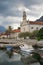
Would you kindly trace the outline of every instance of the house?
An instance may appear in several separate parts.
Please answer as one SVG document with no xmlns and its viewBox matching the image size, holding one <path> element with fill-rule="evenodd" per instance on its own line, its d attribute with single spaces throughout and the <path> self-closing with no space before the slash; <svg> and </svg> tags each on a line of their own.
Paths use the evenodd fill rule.
<svg viewBox="0 0 43 65">
<path fill-rule="evenodd" d="M 0 34 L 0 38 L 13 38 L 17 39 L 18 37 L 19 32 L 20 34 L 20 29 L 14 29 L 16 30 L 12 30 L 11 33 L 8 34 L 7 32 L 7 34 L 5 33 Z"/>
<path fill-rule="evenodd" d="M 3 33 L 0 35 L 0 38 L 7 38 L 7 35 Z"/>
<path fill-rule="evenodd" d="M 16 30 L 12 30 L 12 32 L 10 34 L 10 38 L 16 38 L 17 40 L 18 36 L 19 32 L 20 34 L 20 29 L 14 29 Z"/>
</svg>

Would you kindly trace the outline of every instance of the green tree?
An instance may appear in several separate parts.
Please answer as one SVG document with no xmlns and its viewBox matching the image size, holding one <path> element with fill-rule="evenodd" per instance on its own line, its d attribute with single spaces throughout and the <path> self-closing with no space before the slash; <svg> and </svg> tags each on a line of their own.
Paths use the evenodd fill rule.
<svg viewBox="0 0 43 65">
<path fill-rule="evenodd" d="M 41 65 L 43 65 L 43 61 L 40 60 L 42 59 L 43 60 L 40 55 L 40 54 L 33 52 L 33 53 L 32 57 L 37 60 L 40 64 Z"/>
<path fill-rule="evenodd" d="M 20 27 L 17 28 L 20 29 Z"/>
<path fill-rule="evenodd" d="M 34 30 L 34 31 L 30 33 L 29 37 L 32 39 L 35 39 L 38 32 L 38 30 Z"/>
<path fill-rule="evenodd" d="M 37 34 L 37 39 L 39 40 L 43 39 L 43 28 L 41 28 Z"/>
<path fill-rule="evenodd" d="M 28 32 L 23 32 L 18 35 L 20 38 L 24 38 L 24 40 L 27 36 L 28 38 L 30 33 Z"/>
</svg>

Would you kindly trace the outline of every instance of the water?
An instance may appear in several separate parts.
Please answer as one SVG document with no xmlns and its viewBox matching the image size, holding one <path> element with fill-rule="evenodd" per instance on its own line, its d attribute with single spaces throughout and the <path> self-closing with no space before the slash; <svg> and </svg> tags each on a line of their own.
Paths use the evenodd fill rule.
<svg viewBox="0 0 43 65">
<path fill-rule="evenodd" d="M 0 52 L 0 65 L 23 65 L 23 64 L 20 59 L 21 59 L 21 56 L 19 54 L 15 53 L 14 54 L 11 59 L 10 59 L 6 53 L 7 52 L 1 51 Z"/>
<path fill-rule="evenodd" d="M 7 52 L 1 51 L 0 52 L 0 65 L 24 65 L 22 61 L 21 60 L 21 55 L 16 53 L 14 53 L 14 54 L 11 59 L 10 59 L 6 53 Z M 32 65 L 37 65 L 35 64 L 39 65 L 39 63 L 35 63 L 33 64 L 29 64 Z"/>
<path fill-rule="evenodd" d="M 12 58 L 8 58 L 10 57 L 6 54 L 6 51 L 0 51 L 0 65 L 24 65 L 24 64 L 21 60 L 21 56 L 22 57 L 20 54 L 14 53 L 13 54 Z M 22 55 L 24 55 L 24 57 L 28 55 L 30 51 L 29 50 L 26 44 L 24 49 L 24 47 L 21 48 L 22 51 Z M 34 63 L 32 64 L 28 64 L 31 65 L 41 65 L 38 63 Z M 30 48 L 30 50 L 31 50 L 31 49 Z M 26 65 L 27 64 L 25 64 L 25 65 Z"/>
</svg>

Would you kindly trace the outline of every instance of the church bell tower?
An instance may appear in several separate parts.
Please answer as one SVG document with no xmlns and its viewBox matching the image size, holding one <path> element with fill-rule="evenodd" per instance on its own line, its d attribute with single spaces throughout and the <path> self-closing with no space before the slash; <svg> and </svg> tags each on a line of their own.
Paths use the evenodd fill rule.
<svg viewBox="0 0 43 65">
<path fill-rule="evenodd" d="M 27 12 L 23 11 L 23 20 L 25 23 L 26 19 L 26 13 Z"/>
<path fill-rule="evenodd" d="M 21 25 L 21 32 L 27 32 L 28 30 L 28 26 L 27 23 L 28 25 L 27 21 L 26 16 L 27 18 L 26 13 L 27 12 L 23 11 L 23 15 Z"/>
</svg>

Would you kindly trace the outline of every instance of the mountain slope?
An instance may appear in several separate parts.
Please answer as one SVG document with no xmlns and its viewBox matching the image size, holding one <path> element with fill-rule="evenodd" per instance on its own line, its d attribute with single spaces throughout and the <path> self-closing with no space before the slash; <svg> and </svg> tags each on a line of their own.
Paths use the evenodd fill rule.
<svg viewBox="0 0 43 65">
<path fill-rule="evenodd" d="M 2 33 L 7 29 L 5 27 L 0 25 L 0 33 Z"/>
<path fill-rule="evenodd" d="M 40 17 L 40 18 L 35 21 L 38 21 L 40 22 L 43 21 L 43 16 Z"/>
</svg>

